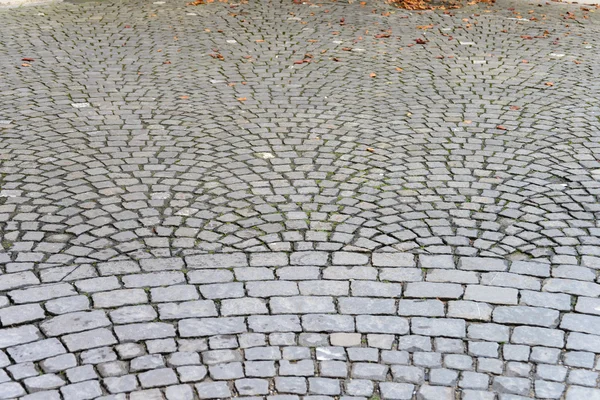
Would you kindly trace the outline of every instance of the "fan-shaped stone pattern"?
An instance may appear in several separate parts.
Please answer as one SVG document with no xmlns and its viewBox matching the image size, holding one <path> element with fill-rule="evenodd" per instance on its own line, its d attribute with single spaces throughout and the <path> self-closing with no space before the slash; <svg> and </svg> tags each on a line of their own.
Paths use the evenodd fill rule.
<svg viewBox="0 0 600 400">
<path fill-rule="evenodd" d="M 249 4 L 213 3 L 195 8 L 176 3 L 128 1 L 117 4 L 94 2 L 3 10 L 0 33 L 5 56 L 0 61 L 0 396 L 54 399 L 108 396 L 175 399 L 273 395 L 405 399 L 479 399 L 532 397 L 577 399 L 597 397 L 598 311 L 598 149 L 598 16 L 591 9 L 559 4 L 537 6 L 506 2 L 443 12 L 411 13 L 371 4 L 256 2 Z"/>
</svg>

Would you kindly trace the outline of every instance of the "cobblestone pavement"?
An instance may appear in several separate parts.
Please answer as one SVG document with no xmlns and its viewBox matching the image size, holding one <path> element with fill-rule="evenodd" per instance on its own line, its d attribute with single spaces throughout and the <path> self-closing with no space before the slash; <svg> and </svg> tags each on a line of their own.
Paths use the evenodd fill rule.
<svg viewBox="0 0 600 400">
<path fill-rule="evenodd" d="M 231 398 L 282 400 L 304 399 L 439 400 L 599 399 L 600 341 L 600 203 L 600 80 L 600 11 L 575 5 L 503 1 L 446 12 L 411 13 L 374 3 L 254 1 L 249 4 L 214 3 L 192 8 L 182 1 L 148 2 L 122 0 L 0 10 L 0 399 L 55 400 L 95 399 L 168 400 Z"/>
</svg>

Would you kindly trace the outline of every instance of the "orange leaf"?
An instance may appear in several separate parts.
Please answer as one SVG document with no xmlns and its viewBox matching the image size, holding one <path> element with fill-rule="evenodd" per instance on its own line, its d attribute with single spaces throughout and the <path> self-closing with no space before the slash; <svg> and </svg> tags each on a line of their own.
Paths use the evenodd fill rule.
<svg viewBox="0 0 600 400">
<path fill-rule="evenodd" d="M 183 100 L 189 99 L 189 96 L 185 95 L 181 96 L 180 95 L 180 99 L 185 99 Z"/>
<path fill-rule="evenodd" d="M 350 51 L 353 49 L 349 47 L 345 47 L 341 49 L 344 51 Z"/>
<path fill-rule="evenodd" d="M 367 151 L 374 153 L 376 151 L 372 148 L 366 148 Z"/>
<path fill-rule="evenodd" d="M 167 60 L 168 61 L 164 61 L 163 64 L 171 64 L 171 61 Z"/>
<path fill-rule="evenodd" d="M 496 128 L 500 130 L 507 130 L 507 128 L 502 125 L 498 125 Z"/>
<path fill-rule="evenodd" d="M 554 86 L 554 83 L 552 82 L 546 82 L 545 85 L 548 86 Z"/>
<path fill-rule="evenodd" d="M 375 78 L 377 75 L 374 73 L 370 73 L 370 75 L 368 75 L 372 78 Z"/>
<path fill-rule="evenodd" d="M 401 72 L 403 71 L 403 69 L 399 67 L 396 67 L 396 71 Z"/>
<path fill-rule="evenodd" d="M 31 65 L 27 63 L 22 63 L 21 66 L 24 67 L 30 67 Z"/>
<path fill-rule="evenodd" d="M 247 99 L 246 97 L 245 97 L 241 97 L 236 99 L 241 102 L 248 100 Z"/>
<path fill-rule="evenodd" d="M 509 107 L 511 108 L 509 109 L 514 110 L 519 110 L 520 108 L 520 106 L 516 106 L 514 105 Z"/>
</svg>

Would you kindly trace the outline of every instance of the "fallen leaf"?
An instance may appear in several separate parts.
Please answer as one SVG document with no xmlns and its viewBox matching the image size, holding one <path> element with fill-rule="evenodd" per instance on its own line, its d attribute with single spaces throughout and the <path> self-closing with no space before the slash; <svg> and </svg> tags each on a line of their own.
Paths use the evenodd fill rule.
<svg viewBox="0 0 600 400">
<path fill-rule="evenodd" d="M 381 34 L 377 34 L 373 37 L 378 38 L 389 38 L 391 35 L 388 33 L 379 33 Z"/>
<path fill-rule="evenodd" d="M 24 67 L 30 67 L 31 65 L 27 63 L 22 63 L 21 66 Z"/>
<path fill-rule="evenodd" d="M 427 43 L 427 41 L 420 38 L 414 40 L 417 44 L 421 44 L 423 45 Z"/>
<path fill-rule="evenodd" d="M 168 61 L 164 61 L 163 64 L 171 64 L 171 61 L 167 60 Z"/>
<path fill-rule="evenodd" d="M 507 130 L 507 128 L 502 125 L 498 125 L 496 128 L 500 130 Z"/>
<path fill-rule="evenodd" d="M 577 60 L 574 60 L 574 63 L 577 64 L 581 64 L 581 61 Z"/>
<path fill-rule="evenodd" d="M 23 61 L 30 62 L 36 61 L 32 58 L 25 57 L 25 58 L 20 59 Z"/>
<path fill-rule="evenodd" d="M 546 82 L 545 85 L 548 86 L 554 86 L 554 83 L 552 82 Z"/>
<path fill-rule="evenodd" d="M 404 70 L 402 68 L 398 67 L 396 67 L 396 71 L 398 72 L 402 72 Z"/>
<path fill-rule="evenodd" d="M 376 151 L 372 148 L 366 148 L 367 151 L 374 153 Z"/>
<path fill-rule="evenodd" d="M 332 60 L 336 62 L 340 62 L 341 60 L 339 58 L 333 57 Z"/>
<path fill-rule="evenodd" d="M 520 108 L 520 106 L 516 106 L 514 105 L 509 107 L 511 108 L 509 109 L 514 110 L 519 110 Z"/>
<path fill-rule="evenodd" d="M 298 60 L 293 62 L 295 63 L 293 64 L 302 64 L 306 61 L 302 60 Z"/>
<path fill-rule="evenodd" d="M 185 99 L 189 99 L 189 96 L 185 95 L 184 96 L 180 96 L 180 99 L 187 100 Z"/>
<path fill-rule="evenodd" d="M 411 115 L 412 117 L 412 113 L 408 112 L 407 111 L 406 116 L 410 117 Z"/>
<path fill-rule="evenodd" d="M 428 30 L 426 29 L 431 29 L 435 26 L 432 24 L 428 25 L 423 25 L 417 26 L 417 29 Z"/>
<path fill-rule="evenodd" d="M 470 120 L 464 120 L 463 123 L 467 124 L 471 124 L 473 122 Z"/>
<path fill-rule="evenodd" d="M 372 78 L 375 78 L 377 75 L 374 73 L 370 73 L 370 75 L 368 75 Z"/>
<path fill-rule="evenodd" d="M 521 38 L 526 40 L 530 40 L 534 38 L 533 37 L 528 35 L 521 35 Z"/>
<path fill-rule="evenodd" d="M 352 51 L 352 48 L 350 47 L 345 47 L 341 49 L 344 51 Z"/>
<path fill-rule="evenodd" d="M 245 97 L 241 97 L 236 99 L 241 102 L 248 100 L 247 99 L 246 97 Z"/>
</svg>

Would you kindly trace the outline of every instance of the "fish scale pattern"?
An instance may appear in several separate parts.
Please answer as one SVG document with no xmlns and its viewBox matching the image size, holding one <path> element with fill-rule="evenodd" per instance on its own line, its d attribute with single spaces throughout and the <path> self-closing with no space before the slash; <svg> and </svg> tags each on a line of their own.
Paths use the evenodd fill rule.
<svg viewBox="0 0 600 400">
<path fill-rule="evenodd" d="M 215 2 L 194 7 L 182 1 L 152 2 L 129 0 L 114 3 L 77 0 L 58 4 L 0 10 L 0 318 L 0 399 L 184 400 L 230 398 L 281 400 L 445 400 L 598 399 L 600 340 L 600 238 L 598 196 L 600 192 L 599 22 L 595 7 L 503 0 L 451 10 L 409 12 L 376 2 L 304 2 L 283 1 Z"/>
</svg>

